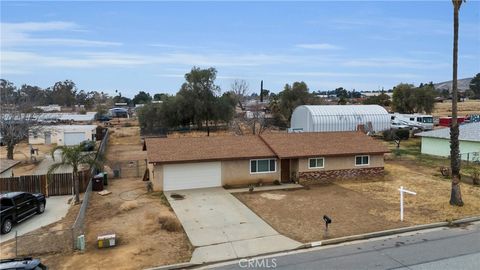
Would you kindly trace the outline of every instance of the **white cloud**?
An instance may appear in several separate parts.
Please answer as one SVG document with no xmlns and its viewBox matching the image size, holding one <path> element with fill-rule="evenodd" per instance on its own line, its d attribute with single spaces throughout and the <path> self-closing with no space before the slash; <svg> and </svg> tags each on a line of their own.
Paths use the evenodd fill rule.
<svg viewBox="0 0 480 270">
<path fill-rule="evenodd" d="M 62 46 L 93 47 L 116 46 L 123 45 L 119 42 L 114 42 L 72 38 L 47 37 L 43 38 L 33 37 L 31 33 L 39 33 L 37 32 L 45 33 L 54 32 L 56 33 L 61 31 L 76 32 L 86 32 L 79 26 L 72 22 L 53 21 L 55 22 L 34 22 L 12 23 L 0 23 L 1 35 L 1 43 L 2 47 L 14 47 L 37 46 L 49 46 L 58 45 Z"/>
<path fill-rule="evenodd" d="M 373 58 L 355 59 L 344 61 L 341 65 L 352 67 L 393 67 L 397 68 L 428 69 L 445 68 L 449 66 L 447 63 L 441 63 L 437 62 L 420 60 L 404 58 L 390 58 Z"/>
<path fill-rule="evenodd" d="M 326 43 L 310 43 L 308 44 L 298 44 L 294 46 L 296 47 L 306 49 L 325 50 L 334 50 L 341 49 L 341 47 L 334 45 Z"/>
<path fill-rule="evenodd" d="M 419 76 L 417 74 L 407 73 L 373 73 L 351 72 L 286 72 L 284 73 L 275 73 L 272 75 L 289 76 L 314 77 L 363 77 L 384 78 L 415 78 Z"/>
</svg>

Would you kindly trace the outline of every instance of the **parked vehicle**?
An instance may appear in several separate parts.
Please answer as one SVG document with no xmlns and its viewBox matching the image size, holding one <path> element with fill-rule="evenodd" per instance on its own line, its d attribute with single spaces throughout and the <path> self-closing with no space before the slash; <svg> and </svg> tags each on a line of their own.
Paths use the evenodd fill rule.
<svg viewBox="0 0 480 270">
<path fill-rule="evenodd" d="M 479 114 L 475 114 L 473 115 L 467 115 L 466 120 L 466 122 L 472 123 L 473 122 L 480 122 L 480 116 Z"/>
<path fill-rule="evenodd" d="M 46 270 L 49 268 L 48 267 L 41 263 L 42 262 L 38 259 L 33 259 L 29 257 L 25 257 L 27 258 L 22 258 L 4 259 L 0 260 L 0 270 L 11 270 L 9 269 L 21 270 L 25 269 L 26 270 Z"/>
<path fill-rule="evenodd" d="M 451 126 L 452 120 L 452 118 L 450 117 L 440 117 L 439 120 L 439 125 L 442 126 L 448 127 Z M 460 124 L 464 123 L 466 119 L 465 117 L 457 117 L 457 123 Z"/>
<path fill-rule="evenodd" d="M 107 122 L 111 120 L 112 118 L 110 116 L 104 115 L 98 115 L 100 116 L 96 116 L 96 120 L 100 122 Z"/>
<path fill-rule="evenodd" d="M 405 114 L 393 113 L 395 114 L 391 114 L 391 120 L 392 124 L 394 123 L 403 125 L 407 125 L 412 129 L 417 128 L 415 129 L 428 130 L 432 130 L 434 126 L 433 121 L 433 117 L 432 115 L 410 114 Z"/>
<path fill-rule="evenodd" d="M 408 126 L 408 125 L 395 122 L 392 122 L 391 125 L 391 129 L 399 130 L 404 129 L 410 130 L 410 126 Z"/>
<path fill-rule="evenodd" d="M 86 140 L 87 141 L 82 141 L 80 144 L 80 145 L 83 149 L 83 151 L 90 152 L 95 150 L 95 143 L 94 141 Z"/>
<path fill-rule="evenodd" d="M 21 222 L 36 214 L 40 214 L 44 212 L 46 204 L 46 200 L 44 195 L 40 193 L 14 192 L 10 192 L 8 193 L 0 194 L 0 211 L 1 225 L 0 232 L 3 234 L 9 233 L 12 229 L 14 224 Z"/>
</svg>

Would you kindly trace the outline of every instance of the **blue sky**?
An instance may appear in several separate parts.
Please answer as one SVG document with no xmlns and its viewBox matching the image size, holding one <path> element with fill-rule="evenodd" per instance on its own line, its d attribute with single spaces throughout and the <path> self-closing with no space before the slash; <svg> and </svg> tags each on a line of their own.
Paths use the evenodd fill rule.
<svg viewBox="0 0 480 270">
<path fill-rule="evenodd" d="M 401 82 L 416 83 L 432 81 L 437 82 L 451 80 L 452 36 L 452 5 L 450 0 L 440 1 L 401 1 L 253 2 L 118 2 L 96 1 L 64 2 L 1 2 L 1 78 L 7 79 L 18 85 L 25 83 L 47 87 L 60 80 L 70 79 L 76 82 L 79 89 L 105 91 L 112 94 L 116 88 L 126 96 L 132 96 L 141 89 L 154 94 L 160 92 L 176 93 L 184 80 L 183 76 L 193 66 L 218 68 L 217 82 L 225 92 L 236 78 L 249 81 L 251 91 L 258 91 L 262 78 L 266 88 L 278 93 L 286 83 L 304 80 L 312 90 L 330 90 L 341 86 L 348 89 L 365 90 L 388 89 Z M 460 10 L 460 23 L 459 78 L 470 77 L 480 71 L 480 1 L 467 1 Z"/>
</svg>

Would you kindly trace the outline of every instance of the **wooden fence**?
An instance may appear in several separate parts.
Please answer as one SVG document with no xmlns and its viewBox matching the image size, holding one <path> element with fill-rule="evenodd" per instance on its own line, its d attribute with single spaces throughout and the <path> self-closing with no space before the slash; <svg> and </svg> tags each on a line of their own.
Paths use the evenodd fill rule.
<svg viewBox="0 0 480 270">
<path fill-rule="evenodd" d="M 63 173 L 59 174 L 51 174 L 50 176 L 44 175 L 30 175 L 5 178 L 0 178 L 0 193 L 7 192 L 21 191 L 35 193 L 42 193 L 49 196 L 62 195 L 68 195 L 73 194 L 73 177 L 72 173 Z M 79 171 L 80 192 L 85 192 L 90 178 L 90 174 L 89 170 Z"/>
</svg>

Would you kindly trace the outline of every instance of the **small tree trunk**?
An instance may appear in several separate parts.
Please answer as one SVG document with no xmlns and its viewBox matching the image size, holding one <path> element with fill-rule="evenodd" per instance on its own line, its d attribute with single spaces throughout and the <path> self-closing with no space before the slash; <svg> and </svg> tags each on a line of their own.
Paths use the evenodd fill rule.
<svg viewBox="0 0 480 270">
<path fill-rule="evenodd" d="M 7 144 L 7 159 L 9 159 L 13 160 L 14 158 L 14 146 L 16 145 L 12 144 L 8 143 L 10 144 Z"/>
<path fill-rule="evenodd" d="M 453 176 L 452 179 L 452 185 L 450 203 L 452 205 L 459 206 L 463 206 L 464 204 L 462 199 L 460 185 L 460 181 L 459 177 Z"/>
<path fill-rule="evenodd" d="M 75 169 L 73 173 L 74 187 L 74 193 L 75 197 L 74 198 L 74 202 L 75 204 L 79 204 L 80 200 L 79 195 L 79 186 L 78 171 L 76 170 Z"/>
</svg>

